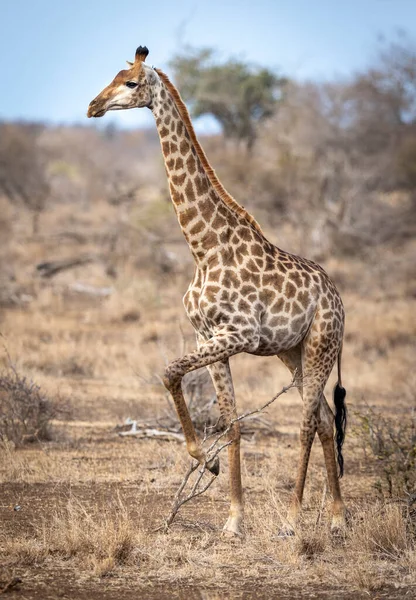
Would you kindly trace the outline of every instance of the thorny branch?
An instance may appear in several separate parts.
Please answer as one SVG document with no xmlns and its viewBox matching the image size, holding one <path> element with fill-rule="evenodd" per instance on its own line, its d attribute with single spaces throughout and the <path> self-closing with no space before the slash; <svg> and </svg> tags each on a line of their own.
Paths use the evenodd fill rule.
<svg viewBox="0 0 416 600">
<path fill-rule="evenodd" d="M 207 449 L 204 463 L 201 466 L 197 461 L 193 460 L 190 465 L 183 478 L 175 495 L 170 513 L 167 518 L 159 529 L 167 530 L 173 522 L 182 506 L 186 503 L 207 491 L 217 477 L 213 474 L 201 488 L 201 483 L 207 470 L 207 465 L 218 457 L 221 452 L 227 447 L 232 444 L 232 439 L 220 445 L 218 443 L 229 434 L 234 424 L 242 421 L 253 415 L 264 412 L 270 405 L 282 395 L 292 388 L 299 386 L 300 382 L 295 370 L 291 383 L 283 388 L 270 400 L 261 407 L 245 413 L 231 420 L 227 427 L 221 433 L 216 435 L 215 438 Z M 185 494 L 184 491 L 191 477 L 198 467 L 201 467 L 189 493 Z M 212 435 L 208 435 L 208 429 L 212 429 L 205 427 L 204 436 L 202 441 L 203 445 Z"/>
</svg>

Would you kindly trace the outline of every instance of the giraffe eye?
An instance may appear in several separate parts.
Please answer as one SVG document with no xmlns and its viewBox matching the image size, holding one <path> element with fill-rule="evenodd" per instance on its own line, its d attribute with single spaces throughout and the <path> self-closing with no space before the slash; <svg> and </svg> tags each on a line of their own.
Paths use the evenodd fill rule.
<svg viewBox="0 0 416 600">
<path fill-rule="evenodd" d="M 138 86 L 138 83 L 133 81 L 128 81 L 124 84 L 129 88 L 134 88 Z"/>
</svg>

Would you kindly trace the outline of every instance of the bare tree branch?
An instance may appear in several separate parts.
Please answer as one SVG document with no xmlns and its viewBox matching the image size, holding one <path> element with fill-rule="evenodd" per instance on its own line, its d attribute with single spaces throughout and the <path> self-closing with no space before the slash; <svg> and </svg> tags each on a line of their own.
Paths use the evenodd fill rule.
<svg viewBox="0 0 416 600">
<path fill-rule="evenodd" d="M 232 439 L 218 446 L 219 442 L 227 436 L 235 423 L 240 422 L 247 419 L 253 415 L 261 413 L 266 409 L 278 398 L 292 388 L 298 386 L 300 382 L 295 370 L 291 383 L 287 386 L 284 386 L 281 391 L 261 407 L 245 413 L 231 420 L 229 424 L 221 433 L 208 435 L 208 431 L 213 427 L 205 427 L 204 437 L 202 442 L 203 444 L 210 438 L 215 437 L 206 452 L 206 457 L 188 494 L 184 495 L 184 491 L 193 473 L 198 469 L 199 465 L 198 461 L 192 461 L 180 484 L 173 501 L 171 510 L 164 523 L 157 529 L 167 531 L 177 515 L 180 509 L 184 504 L 206 492 L 217 477 L 213 474 L 201 488 L 200 485 L 207 470 L 207 465 L 217 458 L 224 449 L 233 443 Z"/>
</svg>

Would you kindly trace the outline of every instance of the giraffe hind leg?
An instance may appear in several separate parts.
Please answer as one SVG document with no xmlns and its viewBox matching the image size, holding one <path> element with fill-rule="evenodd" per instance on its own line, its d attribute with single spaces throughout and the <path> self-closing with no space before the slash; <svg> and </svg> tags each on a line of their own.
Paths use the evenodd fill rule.
<svg viewBox="0 0 416 600">
<path fill-rule="evenodd" d="M 302 394 L 303 400 L 303 404 L 302 417 L 300 431 L 300 454 L 295 485 L 287 516 L 287 521 L 293 530 L 295 528 L 302 505 L 304 489 L 310 454 L 312 446 L 318 426 L 318 418 L 317 416 L 322 386 L 318 382 L 314 382 L 303 386 L 303 390 Z"/>
<path fill-rule="evenodd" d="M 342 499 L 335 460 L 334 433 L 334 415 L 325 398 L 323 390 L 332 367 L 333 362 L 323 360 L 321 365 L 319 360 L 306 360 L 302 369 L 302 352 L 300 347 L 297 347 L 279 356 L 292 373 L 297 372 L 301 379 L 304 368 L 307 373 L 305 389 L 300 383 L 298 390 L 304 402 L 303 415 L 301 430 L 301 455 L 295 489 L 288 514 L 287 521 L 281 531 L 281 535 L 293 535 L 296 523 L 301 506 L 308 462 L 314 437 L 317 431 L 323 449 L 329 485 L 333 500 L 331 530 L 338 530 L 343 529 L 345 525 L 345 507 Z"/>
<path fill-rule="evenodd" d="M 312 431 L 317 432 L 323 449 L 329 487 L 333 498 L 332 513 L 332 529 L 341 529 L 345 522 L 345 510 L 341 495 L 335 456 L 334 433 L 334 416 L 324 396 L 324 389 L 339 352 L 340 346 L 339 336 L 331 334 L 322 334 L 319 326 L 313 326 L 310 334 L 304 342 L 302 359 L 304 378 L 304 412 L 301 433 L 310 441 Z M 303 491 L 304 480 L 299 479 L 298 486 L 295 491 L 301 499 Z M 302 470 L 302 464 L 298 469 Z"/>
<path fill-rule="evenodd" d="M 331 529 L 334 533 L 345 529 L 346 522 L 345 517 L 346 510 L 342 499 L 335 457 L 334 434 L 334 415 L 323 394 L 322 396 L 319 411 L 318 435 L 322 444 L 329 486 L 333 501 L 332 512 Z"/>
</svg>

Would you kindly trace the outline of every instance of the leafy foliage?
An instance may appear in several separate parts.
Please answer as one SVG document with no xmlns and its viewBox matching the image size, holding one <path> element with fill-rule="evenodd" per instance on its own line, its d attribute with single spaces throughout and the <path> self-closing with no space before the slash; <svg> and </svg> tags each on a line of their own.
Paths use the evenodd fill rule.
<svg viewBox="0 0 416 600">
<path fill-rule="evenodd" d="M 215 62 L 215 55 L 213 50 L 209 48 L 197 49 L 187 48 L 186 53 L 177 55 L 171 62 L 179 89 L 184 99 L 190 103 L 193 116 L 196 117 L 207 114 L 214 116 L 221 126 L 226 137 L 242 140 L 251 148 L 256 138 L 256 125 L 274 113 L 282 97 L 285 79 L 277 76 L 274 72 L 266 68 L 254 67 L 240 60 L 230 59 L 223 63 Z"/>
</svg>

